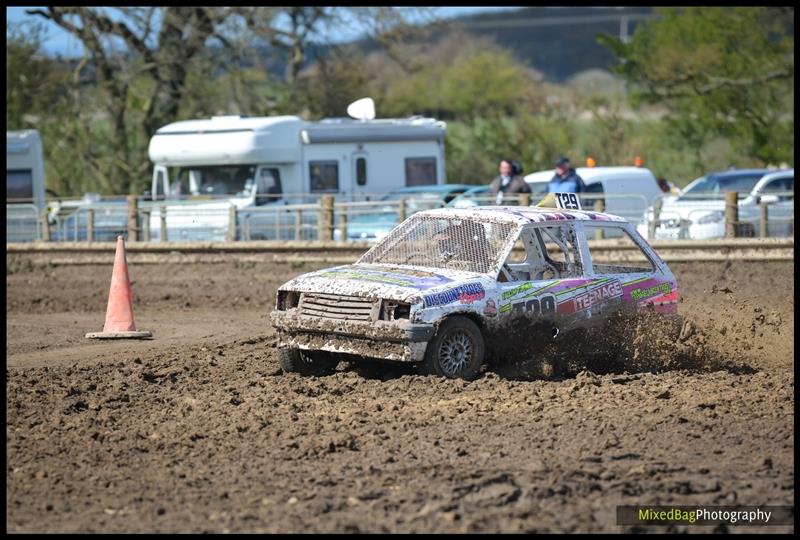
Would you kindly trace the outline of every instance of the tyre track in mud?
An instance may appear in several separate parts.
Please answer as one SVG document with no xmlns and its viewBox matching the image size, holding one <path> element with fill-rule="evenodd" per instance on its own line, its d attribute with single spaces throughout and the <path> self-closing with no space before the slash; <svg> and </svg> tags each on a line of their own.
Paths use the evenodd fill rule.
<svg viewBox="0 0 800 540">
<path fill-rule="evenodd" d="M 93 350 L 81 340 L 70 341 L 74 329 L 102 325 L 109 269 L 44 268 L 7 275 L 7 528 L 16 532 L 55 531 L 472 532 L 621 531 L 614 523 L 616 504 L 793 504 L 793 270 L 790 264 L 770 269 L 716 265 L 675 266 L 684 299 L 680 308 L 694 326 L 682 343 L 709 362 L 695 370 L 670 369 L 659 373 L 582 373 L 564 380 L 507 380 L 492 372 L 472 383 L 409 375 L 367 379 L 345 363 L 331 377 L 309 378 L 281 374 L 275 352 L 275 339 L 264 318 L 278 285 L 302 269 L 279 265 L 265 274 L 232 265 L 195 266 L 182 284 L 177 265 L 151 272 L 132 267 L 137 325 L 156 331 L 156 340 L 135 344 L 109 344 Z M 35 334 L 37 318 L 52 332 Z"/>
</svg>

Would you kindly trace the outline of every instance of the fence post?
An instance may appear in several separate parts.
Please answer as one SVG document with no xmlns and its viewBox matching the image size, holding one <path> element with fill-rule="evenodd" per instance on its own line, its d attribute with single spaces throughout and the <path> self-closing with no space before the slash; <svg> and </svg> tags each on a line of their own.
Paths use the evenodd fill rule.
<svg viewBox="0 0 800 540">
<path fill-rule="evenodd" d="M 322 195 L 320 202 L 319 227 L 321 236 L 319 240 L 328 241 L 333 241 L 334 207 L 334 197 L 331 195 Z"/>
<path fill-rule="evenodd" d="M 604 212 L 604 201 L 601 199 L 597 199 L 594 204 L 593 209 L 596 212 Z M 595 236 L 597 240 L 602 240 L 604 237 L 604 232 L 601 228 L 597 228 Z"/>
<path fill-rule="evenodd" d="M 87 209 L 87 243 L 93 242 L 94 238 L 94 213 L 95 215 L 94 209 Z"/>
<path fill-rule="evenodd" d="M 167 221 L 166 216 L 167 206 L 163 205 L 159 207 L 160 213 L 160 219 L 159 238 L 161 242 L 167 242 Z"/>
<path fill-rule="evenodd" d="M 521 206 L 530 206 L 531 194 L 529 193 L 520 193 L 518 196 L 518 204 Z"/>
<path fill-rule="evenodd" d="M 649 239 L 655 239 L 656 234 L 656 230 L 658 226 L 660 217 L 660 213 L 662 208 L 663 202 L 663 198 L 659 197 L 653 204 L 653 215 L 652 219 L 648 225 L 648 233 Z"/>
<path fill-rule="evenodd" d="M 768 218 L 768 206 L 765 202 L 760 202 L 759 205 L 760 215 L 759 219 L 760 223 L 760 237 L 765 238 L 769 235 L 767 234 Z"/>
<path fill-rule="evenodd" d="M 398 206 L 398 212 L 399 222 L 403 222 L 406 218 L 406 203 L 405 199 L 401 198 L 399 201 Z"/>
<path fill-rule="evenodd" d="M 229 213 L 227 237 L 226 240 L 232 242 L 236 240 L 237 224 L 237 209 L 235 205 L 231 204 L 229 208 Z"/>
<path fill-rule="evenodd" d="M 301 240 L 302 220 L 302 209 L 295 209 L 295 218 L 294 231 L 295 235 L 294 240 Z"/>
<path fill-rule="evenodd" d="M 43 236 L 42 240 L 46 242 L 50 242 L 50 226 L 48 218 L 48 210 L 49 209 L 45 208 L 42 213 L 42 230 Z"/>
<path fill-rule="evenodd" d="M 340 240 L 344 242 L 347 241 L 347 211 L 343 210 L 340 214 L 339 219 Z"/>
<path fill-rule="evenodd" d="M 738 192 L 732 191 L 725 192 L 725 238 L 734 238 L 737 236 L 736 231 L 738 223 Z"/>
<path fill-rule="evenodd" d="M 128 209 L 128 241 L 138 241 L 138 198 L 134 195 L 130 195 L 127 197 Z"/>
<path fill-rule="evenodd" d="M 143 231 L 143 241 L 148 242 L 151 240 L 150 221 L 151 212 L 150 209 L 142 209 Z"/>
</svg>

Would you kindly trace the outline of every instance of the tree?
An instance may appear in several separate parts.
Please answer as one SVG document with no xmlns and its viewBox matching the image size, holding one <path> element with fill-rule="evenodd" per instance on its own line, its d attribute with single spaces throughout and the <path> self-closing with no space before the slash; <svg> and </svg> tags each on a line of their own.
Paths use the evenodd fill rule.
<svg viewBox="0 0 800 540">
<path fill-rule="evenodd" d="M 668 120 L 674 130 L 693 134 L 695 147 L 713 137 L 727 137 L 745 154 L 757 158 L 763 163 L 793 162 L 793 9 L 740 7 L 731 8 L 710 7 L 706 8 L 672 8 L 660 10 L 661 18 L 638 26 L 629 44 L 608 36 L 599 39 L 614 51 L 621 63 L 616 69 L 631 83 L 633 104 L 662 103 L 671 110 Z"/>
</svg>

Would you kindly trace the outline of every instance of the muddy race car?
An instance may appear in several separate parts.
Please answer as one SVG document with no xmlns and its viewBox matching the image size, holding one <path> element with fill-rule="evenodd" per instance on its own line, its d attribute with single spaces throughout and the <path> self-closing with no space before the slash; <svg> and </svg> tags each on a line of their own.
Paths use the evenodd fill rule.
<svg viewBox="0 0 800 540">
<path fill-rule="evenodd" d="M 355 263 L 304 274 L 280 286 L 271 320 L 279 335 L 279 357 L 283 371 L 311 375 L 332 374 L 340 360 L 378 359 L 382 361 L 415 363 L 422 373 L 465 379 L 475 379 L 486 361 L 500 361 L 515 354 L 535 355 L 552 342 L 570 343 L 570 335 L 590 336 L 604 331 L 603 322 L 621 310 L 641 311 L 642 307 L 654 313 L 673 314 L 677 312 L 677 281 L 667 265 L 626 220 L 613 215 L 588 211 L 551 208 L 493 206 L 464 209 L 445 208 L 418 212 L 399 225 Z M 621 244 L 624 260 L 607 260 L 608 244 Z"/>
</svg>

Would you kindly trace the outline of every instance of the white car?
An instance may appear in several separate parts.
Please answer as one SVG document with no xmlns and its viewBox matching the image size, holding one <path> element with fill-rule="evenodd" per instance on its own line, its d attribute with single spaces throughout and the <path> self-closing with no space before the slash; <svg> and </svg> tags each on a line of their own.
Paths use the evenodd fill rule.
<svg viewBox="0 0 800 540">
<path fill-rule="evenodd" d="M 695 180 L 684 189 L 680 196 L 665 198 L 659 213 L 654 239 L 701 239 L 720 238 L 725 236 L 725 207 L 724 192 L 729 191 L 739 192 L 739 230 L 739 236 L 754 236 L 758 233 L 760 212 L 759 203 L 768 203 L 768 236 L 789 236 L 793 231 L 793 201 L 794 169 L 777 170 L 759 169 L 736 169 L 708 174 Z M 638 229 L 643 236 L 649 237 L 648 230 L 654 218 L 654 210 L 651 206 L 646 212 L 644 222 Z"/>
<path fill-rule="evenodd" d="M 404 221 L 354 263 L 304 274 L 285 283 L 278 290 L 275 310 L 269 316 L 279 335 L 279 358 L 284 371 L 312 375 L 332 374 L 341 359 L 359 361 L 367 359 L 415 363 L 423 373 L 471 379 L 476 377 L 485 361 L 505 361 L 521 353 L 534 358 L 556 340 L 571 347 L 577 332 L 596 332 L 620 309 L 649 307 L 658 313 L 676 314 L 678 297 L 676 279 L 664 262 L 626 220 L 617 216 L 587 211 L 528 207 L 479 207 L 468 209 L 443 208 L 418 212 Z M 603 251 L 594 252 L 586 239 L 615 231 L 630 244 L 630 255 L 624 263 L 603 260 Z"/>
</svg>

